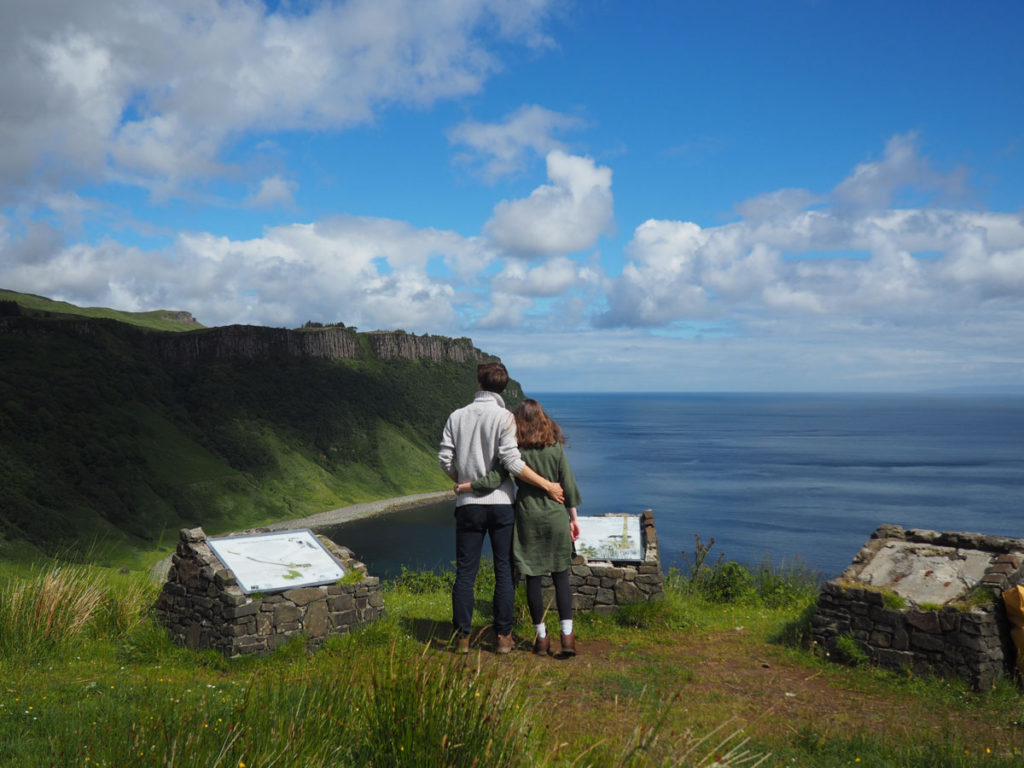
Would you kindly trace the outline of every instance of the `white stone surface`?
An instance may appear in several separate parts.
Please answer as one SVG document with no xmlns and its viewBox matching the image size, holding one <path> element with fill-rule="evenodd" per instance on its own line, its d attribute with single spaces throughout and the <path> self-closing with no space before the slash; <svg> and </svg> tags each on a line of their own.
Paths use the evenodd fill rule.
<svg viewBox="0 0 1024 768">
<path fill-rule="evenodd" d="M 858 580 L 870 586 L 887 588 L 915 604 L 928 603 L 942 605 L 948 604 L 979 583 L 993 560 L 993 553 L 911 542 L 888 542 L 875 554 L 859 574 Z"/>
</svg>

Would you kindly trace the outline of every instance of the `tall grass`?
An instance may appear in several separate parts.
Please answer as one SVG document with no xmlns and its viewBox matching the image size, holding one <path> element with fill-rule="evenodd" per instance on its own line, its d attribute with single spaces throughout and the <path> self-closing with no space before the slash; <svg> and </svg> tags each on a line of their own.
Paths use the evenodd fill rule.
<svg viewBox="0 0 1024 768">
<path fill-rule="evenodd" d="M 0 654 L 7 656 L 19 655 L 34 658 L 66 645 L 79 636 L 89 627 L 104 597 L 104 591 L 97 576 L 84 567 L 52 565 L 24 577 L 10 577 L 0 588 L 0 624 L 3 628 L 0 638 Z"/>
<path fill-rule="evenodd" d="M 11 575 L 0 584 L 0 658 L 37 659 L 66 650 L 88 633 L 111 634 L 125 634 L 137 627 L 144 619 L 146 609 L 156 589 L 141 576 L 126 584 L 114 584 L 101 569 L 80 565 L 51 563 L 32 567 L 27 573 Z"/>
<path fill-rule="evenodd" d="M 24 768 L 57 764 L 160 766 L 167 768 L 212 768 L 216 766 L 274 766 L 278 768 L 369 766 L 449 767 L 492 766 L 496 768 L 531 765 L 526 700 L 515 680 L 501 677 L 494 668 L 483 670 L 461 658 L 423 654 L 410 659 L 401 649 L 374 647 L 332 666 L 302 662 L 271 675 L 253 675 L 243 682 L 203 683 L 160 677 L 150 681 L 86 682 L 36 703 L 22 729 L 20 743 L 0 748 L 0 764 L 13 757 Z"/>
</svg>

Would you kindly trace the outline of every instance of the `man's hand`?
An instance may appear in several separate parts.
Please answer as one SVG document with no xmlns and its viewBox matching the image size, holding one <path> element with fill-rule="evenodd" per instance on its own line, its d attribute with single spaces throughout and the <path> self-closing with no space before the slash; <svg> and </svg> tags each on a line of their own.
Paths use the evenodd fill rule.
<svg viewBox="0 0 1024 768">
<path fill-rule="evenodd" d="M 565 498 L 563 488 L 559 483 L 549 482 L 545 489 L 545 491 L 550 498 L 560 504 L 564 503 Z"/>
</svg>

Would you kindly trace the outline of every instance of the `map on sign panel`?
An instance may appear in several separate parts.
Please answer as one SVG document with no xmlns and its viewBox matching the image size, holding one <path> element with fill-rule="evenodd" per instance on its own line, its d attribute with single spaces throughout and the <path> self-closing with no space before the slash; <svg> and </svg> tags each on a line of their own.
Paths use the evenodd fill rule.
<svg viewBox="0 0 1024 768">
<path fill-rule="evenodd" d="M 207 544 L 224 565 L 234 573 L 239 585 L 246 593 L 274 591 L 336 582 L 347 574 L 345 570 L 309 529 L 301 529 L 268 533 L 207 539 Z"/>
<path fill-rule="evenodd" d="M 644 557 L 639 515 L 619 515 L 579 516 L 580 536 L 575 543 L 577 553 L 591 560 L 630 561 L 642 562 Z"/>
</svg>

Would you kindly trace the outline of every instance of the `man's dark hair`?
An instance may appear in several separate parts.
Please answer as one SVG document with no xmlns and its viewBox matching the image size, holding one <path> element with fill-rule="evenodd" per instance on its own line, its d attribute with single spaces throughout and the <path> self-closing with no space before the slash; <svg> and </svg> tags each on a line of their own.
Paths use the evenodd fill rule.
<svg viewBox="0 0 1024 768">
<path fill-rule="evenodd" d="M 507 370 L 501 362 L 488 362 L 478 364 L 477 369 L 477 380 L 481 389 L 499 394 L 504 391 L 508 383 L 509 377 Z"/>
</svg>

